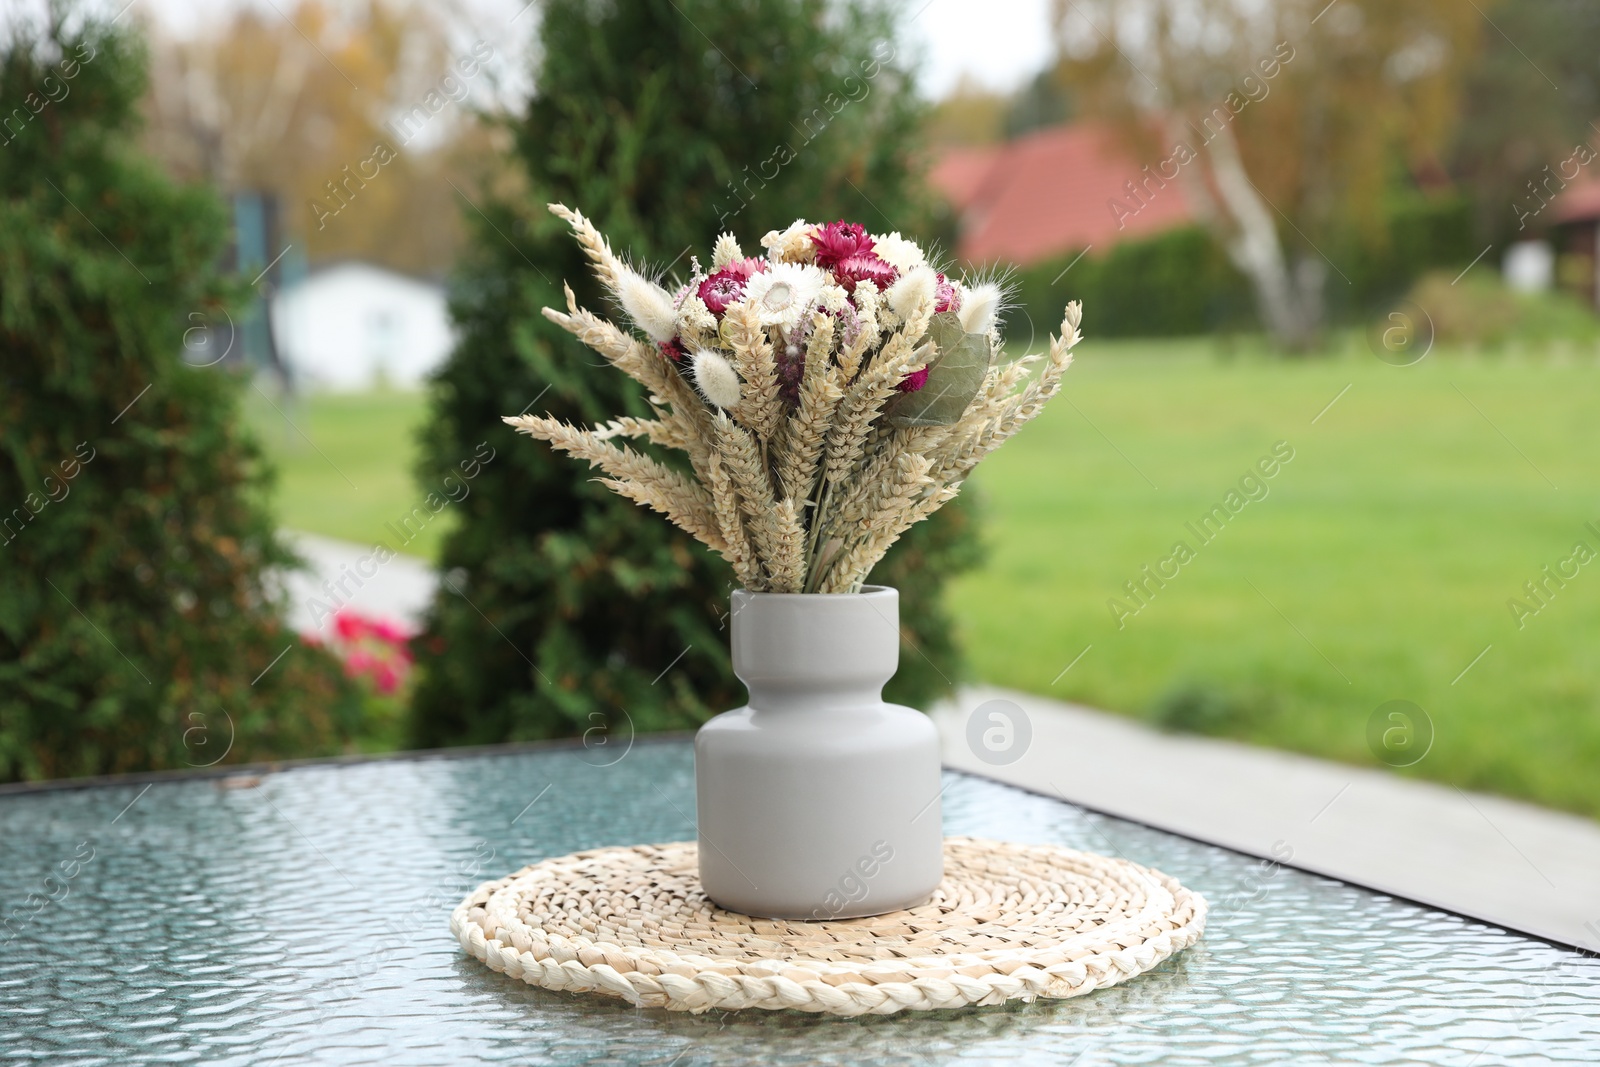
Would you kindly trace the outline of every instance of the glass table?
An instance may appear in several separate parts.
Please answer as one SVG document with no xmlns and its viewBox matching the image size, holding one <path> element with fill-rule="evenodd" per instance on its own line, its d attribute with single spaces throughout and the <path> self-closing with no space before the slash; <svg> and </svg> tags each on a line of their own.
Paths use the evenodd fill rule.
<svg viewBox="0 0 1600 1067">
<path fill-rule="evenodd" d="M 448 933 L 448 914 L 472 886 L 542 858 L 599 846 L 693 838 L 692 747 L 682 738 L 639 742 L 624 752 L 561 746 L 301 766 L 270 773 L 59 787 L 0 795 L 0 1063 L 61 1065 L 204 1064 L 711 1064 L 1427 1064 L 1464 1066 L 1600 1062 L 1600 960 L 1503 930 L 969 776 L 948 773 L 943 803 L 946 832 L 1058 844 L 1124 856 L 1172 874 L 1210 900 L 1209 928 L 1200 944 L 1132 982 L 1073 1000 L 843 1020 L 785 1012 L 674 1014 L 530 987 L 468 958 Z"/>
</svg>

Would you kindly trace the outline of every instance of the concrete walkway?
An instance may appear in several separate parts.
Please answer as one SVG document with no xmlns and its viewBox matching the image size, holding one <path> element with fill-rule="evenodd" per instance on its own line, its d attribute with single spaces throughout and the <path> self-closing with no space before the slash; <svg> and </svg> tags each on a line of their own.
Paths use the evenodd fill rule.
<svg viewBox="0 0 1600 1067">
<path fill-rule="evenodd" d="M 1518 802 L 1408 779 L 1384 770 L 1361 768 L 1221 740 L 1163 734 L 1127 718 L 1002 689 L 974 688 L 934 711 L 949 766 L 1057 796 L 1088 807 L 1559 941 L 1600 951 L 1600 823 Z M 337 583 L 348 572 L 373 572 L 369 547 L 292 532 L 287 536 L 314 572 L 288 576 L 292 625 L 309 633 L 335 604 L 321 582 Z M 347 603 L 363 612 L 417 625 L 439 581 L 431 566 L 418 558 L 397 556 L 359 584 L 346 578 Z M 975 709 L 995 699 L 1026 716 L 1032 735 L 1019 759 L 1000 765 L 982 742 L 982 732 L 995 726 L 985 716 L 969 742 L 969 721 Z"/>
<path fill-rule="evenodd" d="M 366 615 L 389 619 L 417 628 L 439 582 L 434 567 L 419 558 L 397 554 L 384 564 L 377 564 L 372 547 L 296 531 L 281 531 L 289 546 L 307 561 L 309 569 L 283 576 L 289 603 L 289 624 L 299 633 L 327 633 L 329 612 L 346 605 Z M 343 580 L 343 591 L 336 587 Z M 333 589 L 323 588 L 326 581 Z"/>
<path fill-rule="evenodd" d="M 1132 720 L 1036 696 L 994 688 L 973 688 L 935 711 L 948 766 L 1028 788 L 1113 814 L 1575 946 L 1600 952 L 1600 823 L 1519 802 L 1406 778 L 1387 771 L 1355 767 L 1222 740 L 1163 734 Z M 1009 713 L 1008 705 L 1024 713 L 1032 733 L 1025 752 L 1013 762 L 998 765 L 982 740 L 982 730 L 995 729 L 990 748 L 1005 749 L 1007 727 L 989 712 Z M 987 701 L 1004 701 L 978 714 L 977 743 L 969 742 L 969 722 Z"/>
</svg>

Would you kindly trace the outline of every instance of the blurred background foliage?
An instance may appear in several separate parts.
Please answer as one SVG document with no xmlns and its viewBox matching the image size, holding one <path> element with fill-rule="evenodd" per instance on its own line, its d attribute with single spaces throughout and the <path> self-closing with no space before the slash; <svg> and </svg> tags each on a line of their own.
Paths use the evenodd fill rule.
<svg viewBox="0 0 1600 1067">
<path fill-rule="evenodd" d="M 239 295 L 213 268 L 228 234 L 221 207 L 208 191 L 177 186 L 135 150 L 136 110 L 145 85 L 145 60 L 137 38 L 92 24 L 76 29 L 58 24 L 38 37 L 15 39 L 0 58 L 0 99 L 21 100 L 71 71 L 72 90 L 40 113 L 38 122 L 7 143 L 0 178 L 0 498 L 7 505 L 0 524 L 0 779 L 37 778 L 204 765 L 234 753 L 259 758 L 338 752 L 360 729 L 355 693 L 332 657 L 310 647 L 284 657 L 300 641 L 282 622 L 282 603 L 265 580 L 268 570 L 291 562 L 264 498 L 269 478 L 239 413 L 240 377 L 186 368 L 176 357 L 191 314 L 211 313 Z"/>
<path fill-rule="evenodd" d="M 471 184 L 496 151 L 489 126 L 428 116 L 427 123 L 402 123 L 407 111 L 421 102 L 450 70 L 453 8 L 381 0 L 348 5 L 302 0 L 286 16 L 272 9 L 217 7 L 215 19 L 193 36 L 177 37 L 154 22 L 147 36 L 152 57 L 148 90 L 143 96 L 145 147 L 173 176 L 224 190 L 249 189 L 271 193 L 303 217 L 294 229 L 302 255 L 314 261 L 355 256 L 415 274 L 441 275 L 460 251 L 467 231 L 450 183 Z M 358 183 L 359 210 L 343 211 L 331 187 L 340 186 L 380 143 L 393 148 L 395 159 L 383 165 L 383 180 Z M 329 216 L 308 208 L 322 203 Z"/>
<path fill-rule="evenodd" d="M 581 207 L 633 258 L 681 278 L 724 228 L 746 243 L 798 216 L 853 219 L 936 243 L 950 260 L 1004 274 L 1013 286 L 1012 355 L 1037 346 L 1069 298 L 1085 300 L 1087 335 L 1068 396 L 975 476 L 961 506 L 916 529 L 874 578 L 901 587 L 905 645 L 894 697 L 923 707 L 968 675 L 1194 730 L 1371 764 L 1362 724 L 1382 700 L 1415 699 L 1438 721 L 1436 752 L 1407 771 L 1600 815 L 1600 678 L 1582 640 L 1600 621 L 1596 593 L 1576 581 L 1519 628 L 1506 604 L 1593 521 L 1592 412 L 1597 373 L 1594 224 L 1563 209 L 1600 171 L 1582 157 L 1600 137 L 1599 7 L 1581 0 L 1273 0 L 1039 0 L 1046 57 L 1002 89 L 966 76 L 928 94 L 919 5 L 856 0 L 560 0 L 498 8 L 480 0 L 243 0 L 211 6 L 53 4 L 55 31 L 11 30 L 0 102 L 2 507 L 27 529 L 0 547 L 0 775 L 11 778 L 206 763 L 191 726 L 222 706 L 238 737 L 226 760 L 691 726 L 741 698 L 726 661 L 724 565 L 498 421 L 530 405 L 575 420 L 640 409 L 636 391 L 537 315 L 570 282 L 582 304 L 604 304 L 548 200 Z M 302 391 L 270 360 L 183 368 L 193 314 L 262 334 L 266 299 L 307 273 L 352 260 L 448 287 L 455 346 L 425 390 Z M 283 627 L 281 525 L 369 544 L 481 446 L 493 451 L 472 489 L 404 548 L 439 565 L 444 579 L 410 647 L 382 646 L 404 682 L 373 684 L 335 639 L 304 645 Z M 1047 225 L 1082 171 L 1159 163 L 1181 142 L 1197 150 L 1154 199 L 1171 224 L 1066 241 L 1040 255 L 968 254 L 1024 149 L 1093 126 L 1115 159 L 1074 157 L 1011 230 Z M 1105 602 L 1280 436 L 1304 450 L 1264 503 L 1124 630 L 1109 627 Z M 1425 308 L 1434 348 L 1415 368 L 1378 361 L 1371 332 L 1406 307 Z M 100 449 L 61 505 L 27 506 L 46 472 L 84 439 Z M 1528 237 L 1548 243 L 1550 285 L 1529 292 L 1500 267 Z M 274 206 L 265 251 L 245 254 L 239 198 Z M 85 34 L 97 56 L 64 84 L 59 63 Z M 1073 207 L 1106 230 L 1105 196 Z M 969 190 L 952 193 L 950 164 L 966 160 Z M 283 647 L 294 649 L 253 687 L 248 682 Z"/>
</svg>

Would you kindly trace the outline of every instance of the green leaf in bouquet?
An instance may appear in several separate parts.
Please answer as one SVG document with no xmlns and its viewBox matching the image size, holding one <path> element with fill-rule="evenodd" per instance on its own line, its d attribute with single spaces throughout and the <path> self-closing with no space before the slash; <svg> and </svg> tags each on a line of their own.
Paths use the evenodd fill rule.
<svg viewBox="0 0 1600 1067">
<path fill-rule="evenodd" d="M 956 312 L 941 312 L 932 317 L 929 334 L 937 351 L 929 366 L 929 372 L 924 386 L 916 392 L 899 394 L 890 404 L 886 413 L 890 425 L 900 428 L 953 424 L 958 421 L 975 396 L 992 362 L 992 344 L 988 334 L 969 334 L 964 331 Z"/>
</svg>

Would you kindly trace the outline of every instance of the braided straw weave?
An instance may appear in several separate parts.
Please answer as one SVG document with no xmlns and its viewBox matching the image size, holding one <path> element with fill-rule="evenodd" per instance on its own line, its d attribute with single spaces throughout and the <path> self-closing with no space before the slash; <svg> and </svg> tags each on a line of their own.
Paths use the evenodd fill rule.
<svg viewBox="0 0 1600 1067">
<path fill-rule="evenodd" d="M 691 842 L 593 850 L 546 860 L 479 887 L 454 910 L 450 927 L 465 949 L 493 969 L 548 989 L 602 994 L 639 1006 L 681 1011 L 786 1009 L 854 1016 L 1082 995 L 1144 973 L 1200 938 L 1206 914 L 1205 900 L 1162 873 L 1128 862 L 1059 847 L 947 838 L 945 879 L 926 905 L 869 918 L 815 922 L 759 919 L 718 909 L 699 890 L 696 845 Z"/>
</svg>

